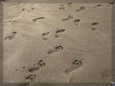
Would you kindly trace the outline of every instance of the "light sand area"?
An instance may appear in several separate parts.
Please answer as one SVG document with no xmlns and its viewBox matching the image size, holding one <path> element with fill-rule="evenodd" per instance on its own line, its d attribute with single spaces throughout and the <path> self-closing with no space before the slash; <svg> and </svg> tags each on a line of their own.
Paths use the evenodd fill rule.
<svg viewBox="0 0 115 86">
<path fill-rule="evenodd" d="M 104 83 L 111 82 L 111 48 L 112 44 L 111 35 L 111 6 L 110 4 L 96 3 L 87 4 L 79 3 L 54 3 L 50 4 L 50 3 L 46 4 L 32 3 L 9 3 L 5 2 L 3 5 L 3 12 L 4 16 L 3 20 L 4 40 L 4 74 L 3 76 L 4 82 L 14 83 L 19 82 L 25 82 L 29 79 L 32 83 L 37 82 L 42 82 L 63 83 L 67 82 L 74 83 Z M 51 54 L 47 53 L 51 50 Z M 71 72 L 64 72 L 68 70 Z M 60 31 L 60 29 L 64 29 Z M 30 74 L 34 74 L 30 76 Z"/>
</svg>

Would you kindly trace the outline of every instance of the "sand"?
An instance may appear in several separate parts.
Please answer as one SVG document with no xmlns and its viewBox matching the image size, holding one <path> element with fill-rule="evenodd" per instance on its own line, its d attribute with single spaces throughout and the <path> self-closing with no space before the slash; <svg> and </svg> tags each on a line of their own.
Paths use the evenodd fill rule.
<svg viewBox="0 0 115 86">
<path fill-rule="evenodd" d="M 13 3 L 3 2 L 3 16 L 4 14 L 3 20 L 4 42 L 3 40 L 4 46 L 4 57 L 3 68 L 4 66 L 3 73 L 3 78 L 5 83 L 17 83 L 22 82 L 41 83 L 106 83 L 111 82 L 112 77 L 111 76 L 111 51 L 112 43 L 111 36 L 112 32 L 111 19 L 111 11 L 112 5 L 107 3 L 93 3 L 89 4 L 83 3 L 54 3 L 50 4 L 44 3 Z M 69 70 L 69 73 L 64 71 Z"/>
</svg>

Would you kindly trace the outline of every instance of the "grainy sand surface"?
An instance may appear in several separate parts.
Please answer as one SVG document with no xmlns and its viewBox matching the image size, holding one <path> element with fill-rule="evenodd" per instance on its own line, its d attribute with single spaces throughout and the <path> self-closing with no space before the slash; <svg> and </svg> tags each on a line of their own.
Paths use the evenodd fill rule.
<svg viewBox="0 0 115 86">
<path fill-rule="evenodd" d="M 23 82 L 27 82 L 34 83 L 34 82 L 63 83 L 67 82 L 74 83 L 104 83 L 111 82 L 111 46 L 112 48 L 111 31 L 112 27 L 111 26 L 111 9 L 112 5 L 107 3 L 94 3 L 90 4 L 76 3 L 54 3 L 50 4 L 41 3 L 43 4 L 37 3 L 13 3 L 3 2 L 3 12 L 4 18 L 3 16 L 4 44 L 4 66 L 3 76 L 4 82 L 11 83 Z"/>
</svg>

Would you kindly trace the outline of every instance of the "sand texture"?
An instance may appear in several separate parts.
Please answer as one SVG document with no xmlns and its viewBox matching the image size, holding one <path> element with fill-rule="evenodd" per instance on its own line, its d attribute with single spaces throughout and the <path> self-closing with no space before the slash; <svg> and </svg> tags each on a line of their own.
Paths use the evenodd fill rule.
<svg viewBox="0 0 115 86">
<path fill-rule="evenodd" d="M 3 76 L 4 82 L 10 83 L 14 83 L 21 82 L 26 83 L 25 86 L 29 85 L 33 83 L 47 83 L 45 82 L 52 83 L 104 83 L 111 82 L 111 54 L 112 42 L 111 37 L 112 31 L 111 33 L 112 28 L 111 23 L 111 14 L 112 16 L 111 9 L 113 4 L 103 3 L 94 3 L 90 4 L 80 3 L 54 3 L 50 4 L 42 3 L 13 3 L 3 2 L 3 30 L 4 34 L 3 38 L 4 50 L 4 60 L 3 65 L 4 69 L 3 71 L 4 75 Z"/>
</svg>

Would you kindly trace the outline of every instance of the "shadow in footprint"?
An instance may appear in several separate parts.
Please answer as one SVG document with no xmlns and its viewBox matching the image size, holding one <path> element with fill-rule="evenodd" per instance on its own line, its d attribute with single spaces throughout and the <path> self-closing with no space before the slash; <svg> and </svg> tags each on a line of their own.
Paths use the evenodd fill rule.
<svg viewBox="0 0 115 86">
<path fill-rule="evenodd" d="M 82 61 L 80 60 L 74 60 L 71 66 L 64 71 L 65 74 L 69 74 L 73 71 L 77 69 L 82 66 Z"/>
<path fill-rule="evenodd" d="M 80 21 L 80 19 L 75 19 L 74 21 L 75 25 L 78 25 Z"/>
<path fill-rule="evenodd" d="M 36 75 L 32 74 L 31 74 L 25 78 L 28 80 L 28 79 L 31 80 L 32 80 L 36 78 Z"/>
<path fill-rule="evenodd" d="M 73 19 L 73 16 L 70 15 L 66 18 L 62 19 L 62 21 L 67 21 L 65 20 Z"/>
<path fill-rule="evenodd" d="M 48 32 L 42 34 L 42 38 L 43 40 L 47 40 L 49 38 L 45 37 L 50 33 Z"/>
<path fill-rule="evenodd" d="M 49 55 L 53 53 L 57 52 L 61 50 L 63 50 L 63 46 L 59 45 L 60 46 L 52 47 L 48 52 Z"/>
<path fill-rule="evenodd" d="M 55 34 L 55 37 L 58 38 L 61 36 L 59 34 L 65 31 L 65 29 L 64 29 L 58 29 Z"/>
</svg>

